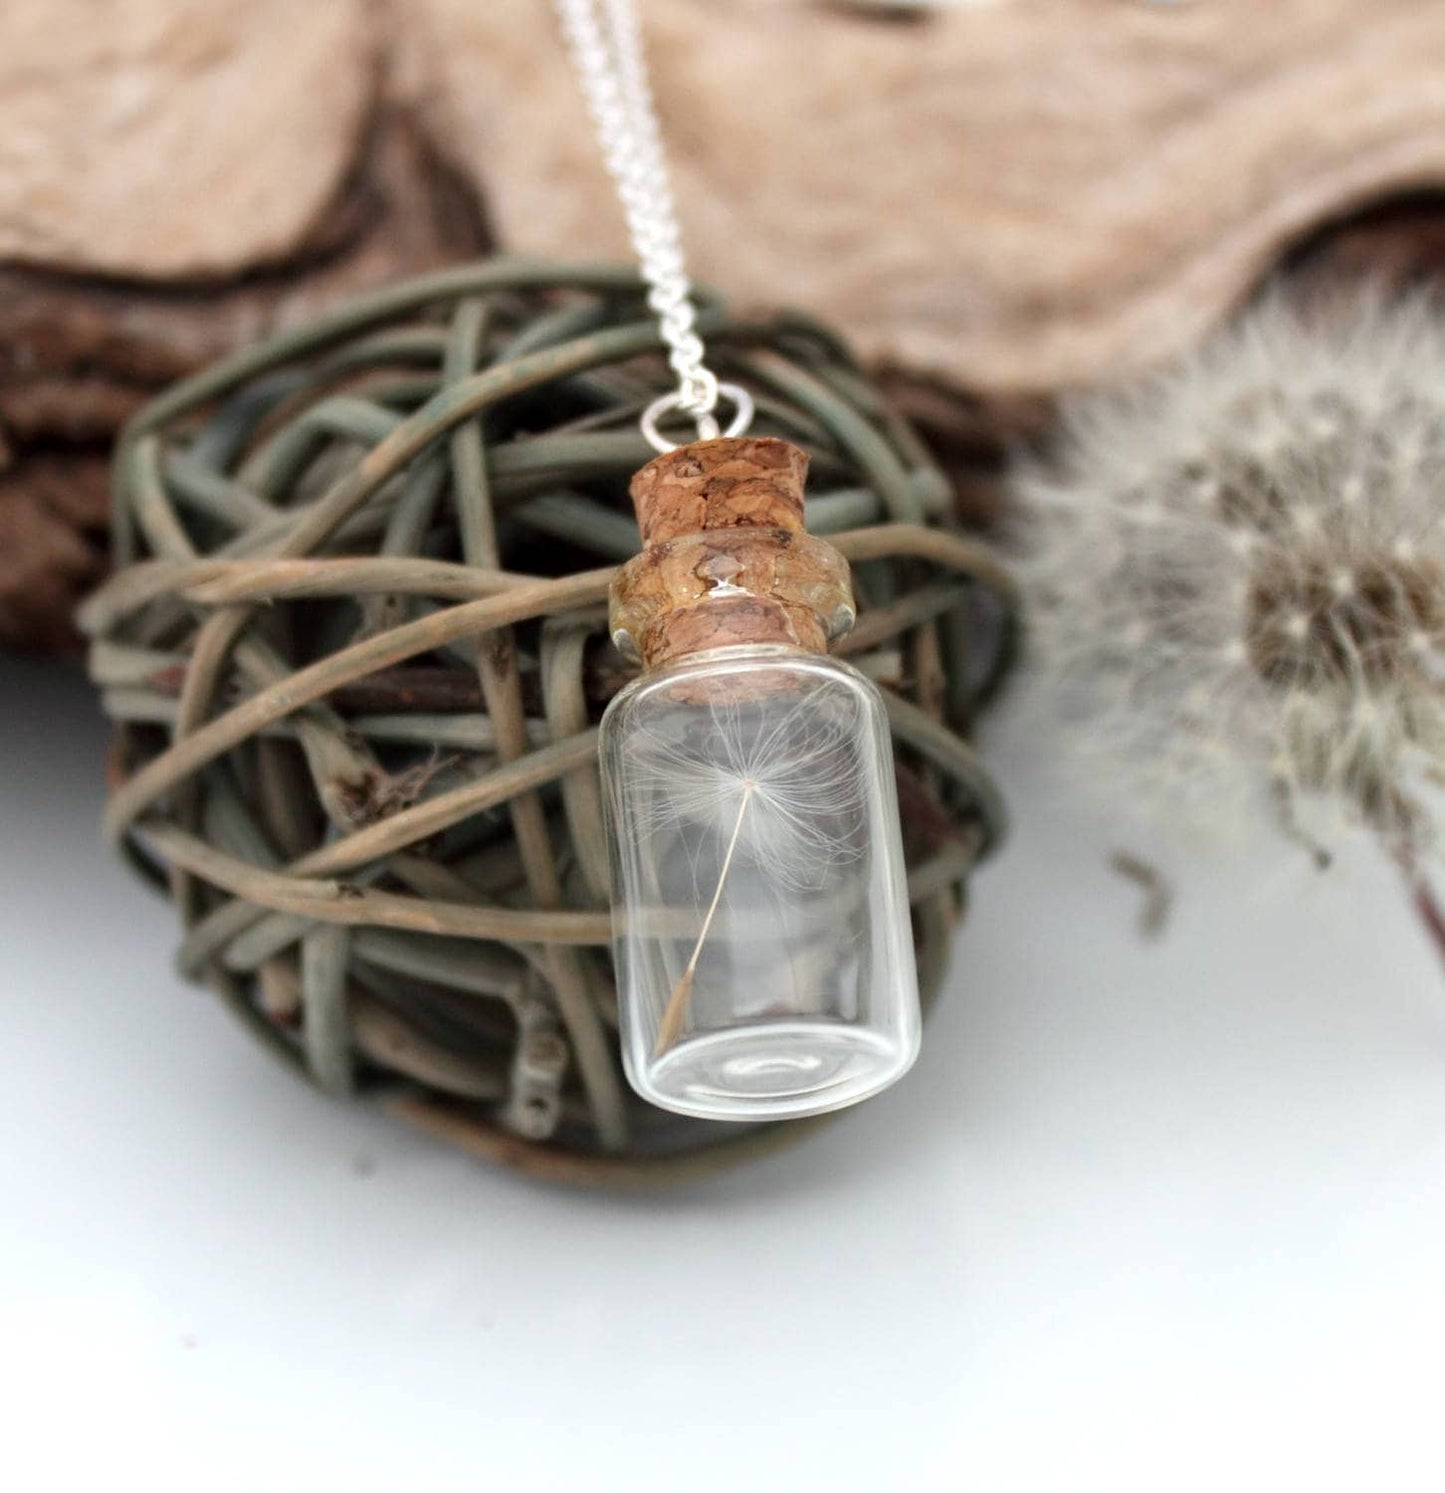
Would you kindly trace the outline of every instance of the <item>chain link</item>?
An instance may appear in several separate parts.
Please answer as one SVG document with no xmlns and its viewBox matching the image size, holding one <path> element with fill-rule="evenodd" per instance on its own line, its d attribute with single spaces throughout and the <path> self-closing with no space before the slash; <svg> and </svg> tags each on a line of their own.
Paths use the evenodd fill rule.
<svg viewBox="0 0 1445 1493">
<path fill-rule="evenodd" d="M 720 432 L 715 413 L 723 393 L 738 406 L 729 434 L 742 434 L 751 416 L 751 401 L 733 385 L 723 386 L 705 361 L 705 347 L 696 329 L 696 310 L 684 260 L 676 209 L 648 77 L 635 0 L 553 0 L 607 168 L 615 183 L 643 278 L 649 287 L 647 303 L 657 319 L 678 384 L 676 391 L 655 402 L 644 417 L 643 430 L 658 449 L 671 449 L 655 430 L 659 416 L 676 409 L 692 417 L 702 438 L 715 438 Z"/>
</svg>

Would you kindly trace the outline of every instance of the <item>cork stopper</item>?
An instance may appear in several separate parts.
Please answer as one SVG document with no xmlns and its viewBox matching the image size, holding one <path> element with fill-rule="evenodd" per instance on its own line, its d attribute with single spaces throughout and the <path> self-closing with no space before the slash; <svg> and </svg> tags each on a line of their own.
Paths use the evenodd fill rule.
<svg viewBox="0 0 1445 1493">
<path fill-rule="evenodd" d="M 649 668 L 704 650 L 751 644 L 780 644 L 820 653 L 853 622 L 853 607 L 847 563 L 831 545 L 804 532 L 804 482 L 809 458 L 801 449 L 777 438 L 722 438 L 684 445 L 653 460 L 634 476 L 631 492 L 643 538 L 643 551 L 619 572 L 610 594 L 613 641 Z"/>
<path fill-rule="evenodd" d="M 799 448 L 781 439 L 740 437 L 700 441 L 676 448 L 652 460 L 633 477 L 630 490 L 645 545 L 692 534 L 746 527 L 804 531 L 804 486 L 810 458 Z"/>
</svg>

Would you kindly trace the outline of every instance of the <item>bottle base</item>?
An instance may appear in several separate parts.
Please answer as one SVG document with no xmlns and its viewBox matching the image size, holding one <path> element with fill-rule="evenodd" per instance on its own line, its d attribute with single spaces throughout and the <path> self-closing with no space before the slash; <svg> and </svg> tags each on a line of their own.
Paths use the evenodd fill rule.
<svg viewBox="0 0 1445 1493">
<path fill-rule="evenodd" d="M 779 1023 L 717 1032 L 685 1039 L 650 1064 L 644 1074 L 629 1073 L 635 1088 L 648 1102 L 675 1112 L 711 1119 L 750 1122 L 792 1118 L 839 1109 L 868 1098 L 903 1076 L 916 1057 L 917 1045 L 828 1021 Z"/>
</svg>

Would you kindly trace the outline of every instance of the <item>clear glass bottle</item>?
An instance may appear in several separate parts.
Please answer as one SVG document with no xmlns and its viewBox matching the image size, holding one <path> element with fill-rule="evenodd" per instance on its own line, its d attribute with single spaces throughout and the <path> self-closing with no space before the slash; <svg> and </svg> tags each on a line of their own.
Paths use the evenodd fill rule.
<svg viewBox="0 0 1445 1493">
<path fill-rule="evenodd" d="M 705 651 L 635 680 L 612 703 L 603 722 L 602 757 L 611 827 L 623 1052 L 629 1080 L 644 1097 L 664 1108 L 721 1119 L 765 1120 L 825 1111 L 858 1101 L 894 1082 L 913 1064 L 920 1040 L 918 997 L 886 713 L 870 680 L 836 660 L 776 644 Z"/>
<path fill-rule="evenodd" d="M 639 1094 L 663 1108 L 716 1119 L 771 1120 L 832 1110 L 866 1098 L 901 1077 L 917 1055 L 921 1025 L 888 720 L 876 685 L 825 650 L 853 621 L 847 565 L 834 548 L 802 531 L 804 454 L 778 439 L 722 439 L 679 448 L 645 467 L 632 485 L 645 547 L 613 583 L 613 640 L 646 667 L 609 705 L 600 732 L 613 873 L 614 944 L 625 1068 Z"/>
</svg>

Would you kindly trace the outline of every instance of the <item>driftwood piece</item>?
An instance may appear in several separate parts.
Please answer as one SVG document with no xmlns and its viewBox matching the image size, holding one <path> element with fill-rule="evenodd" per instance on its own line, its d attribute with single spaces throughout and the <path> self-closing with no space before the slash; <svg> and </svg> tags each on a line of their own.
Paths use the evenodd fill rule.
<svg viewBox="0 0 1445 1493">
<path fill-rule="evenodd" d="M 837 321 L 873 355 L 988 390 L 1051 390 L 1152 361 L 1193 338 L 1245 292 L 1287 244 L 1373 198 L 1445 183 L 1445 8 L 1426 0 L 1219 0 L 1181 7 L 1082 0 L 954 6 L 822 3 L 818 0 L 643 0 L 656 86 L 691 253 L 699 274 L 743 299 L 796 302 Z M 333 243 L 364 139 L 388 101 L 414 116 L 478 201 L 488 201 L 504 246 L 560 254 L 627 252 L 619 216 L 547 5 L 531 0 L 329 0 L 325 6 L 242 0 L 10 0 L 0 15 L 0 261 L 172 284 L 254 273 Z"/>
<path fill-rule="evenodd" d="M 1115 377 L 1169 355 L 1215 324 L 1285 254 L 1328 222 L 1404 192 L 1445 188 L 1445 8 L 1431 0 L 1217 0 L 1181 6 L 1062 0 L 952 6 L 853 0 L 641 0 L 688 245 L 696 272 L 744 302 L 790 302 L 833 320 L 907 393 L 910 410 L 941 443 L 970 512 L 989 511 L 1000 433 L 1032 422 L 1043 398 L 1061 387 Z M 7 0 L 0 17 L 0 641 L 55 647 L 70 636 L 64 618 L 101 566 L 102 454 L 120 422 L 158 385 L 353 291 L 475 254 L 490 242 L 572 258 L 626 253 L 624 233 L 547 6 L 538 0 L 114 0 Z M 1411 258 L 1392 236 L 1391 268 Z"/>
<path fill-rule="evenodd" d="M 234 274 L 291 254 L 318 226 L 349 166 L 370 99 L 376 44 L 363 0 L 297 6 L 293 0 L 208 0 L 203 6 L 158 0 L 108 0 L 104 7 L 67 0 L 6 0 L 0 48 L 0 258 L 44 264 L 47 268 L 180 278 Z"/>
<path fill-rule="evenodd" d="M 0 8 L 0 429 L 0 643 L 53 652 L 76 645 L 70 614 L 104 571 L 109 446 L 120 425 L 160 386 L 231 350 L 367 288 L 476 254 L 489 242 L 474 192 L 447 168 L 405 109 L 389 101 L 379 86 L 383 56 L 375 12 L 356 0 L 299 7 L 282 0 L 128 0 L 101 8 L 81 0 L 10 0 Z"/>
<path fill-rule="evenodd" d="M 1239 299 L 1291 241 L 1371 198 L 1445 182 L 1445 8 L 1432 0 L 1219 0 L 1175 6 L 1060 0 L 914 8 L 904 23 L 895 7 L 742 0 L 651 0 L 645 4 L 658 98 L 695 271 L 740 296 L 794 301 L 838 322 L 871 356 L 992 390 L 1049 390 L 1128 372 L 1190 343 Z M 430 126 L 471 179 L 485 184 L 500 238 L 513 247 L 566 253 L 582 242 L 598 252 L 624 252 L 625 240 L 572 79 L 557 57 L 549 8 L 529 0 L 417 0 L 419 41 L 436 80 L 423 105 Z"/>
</svg>

